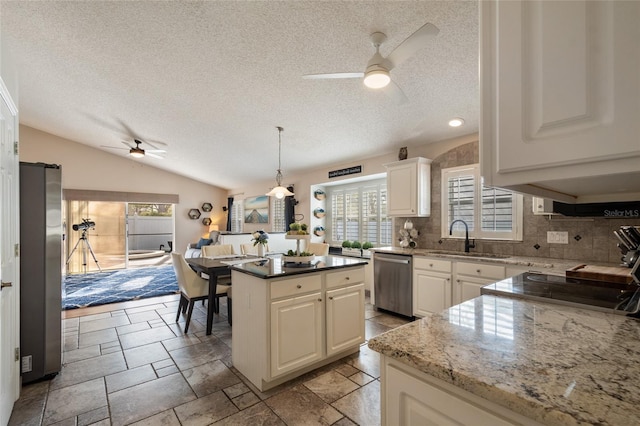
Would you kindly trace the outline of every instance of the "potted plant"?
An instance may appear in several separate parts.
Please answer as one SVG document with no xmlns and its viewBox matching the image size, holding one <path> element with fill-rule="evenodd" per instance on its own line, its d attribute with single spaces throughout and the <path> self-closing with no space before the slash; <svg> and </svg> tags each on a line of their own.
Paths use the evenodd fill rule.
<svg viewBox="0 0 640 426">
<path fill-rule="evenodd" d="M 299 223 L 295 222 L 289 225 L 289 229 L 288 234 L 291 235 L 297 235 L 299 232 L 301 228 L 301 226 Z"/>
<path fill-rule="evenodd" d="M 370 242 L 364 242 L 362 245 L 362 256 L 365 257 L 371 257 L 371 254 L 370 249 L 373 248 L 373 244 Z"/>
<path fill-rule="evenodd" d="M 345 240 L 342 244 L 342 254 L 348 256 L 361 256 L 361 244 L 357 241 L 351 241 Z"/>
</svg>

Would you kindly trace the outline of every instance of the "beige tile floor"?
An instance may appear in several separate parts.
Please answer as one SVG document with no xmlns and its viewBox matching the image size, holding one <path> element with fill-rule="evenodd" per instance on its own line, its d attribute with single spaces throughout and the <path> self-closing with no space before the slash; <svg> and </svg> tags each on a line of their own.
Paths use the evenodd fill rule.
<svg viewBox="0 0 640 426">
<path fill-rule="evenodd" d="M 77 310 L 65 311 L 63 366 L 61 372 L 51 380 L 25 385 L 13 411 L 9 425 L 174 425 L 380 425 L 379 400 L 380 385 L 379 356 L 364 344 L 358 353 L 323 367 L 266 392 L 260 392 L 233 367 L 231 355 L 231 328 L 227 321 L 225 299 L 222 299 L 221 314 L 215 316 L 212 335 L 205 336 L 206 308 L 197 303 L 188 334 L 183 333 L 184 322 L 175 323 L 178 300 L 175 295 Z M 366 303 L 366 339 L 404 324 L 407 320 L 376 311 Z"/>
</svg>

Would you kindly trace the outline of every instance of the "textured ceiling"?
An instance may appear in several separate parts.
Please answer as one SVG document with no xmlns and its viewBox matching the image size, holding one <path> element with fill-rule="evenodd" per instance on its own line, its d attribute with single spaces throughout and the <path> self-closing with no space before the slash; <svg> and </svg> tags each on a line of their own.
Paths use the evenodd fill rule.
<svg viewBox="0 0 640 426">
<path fill-rule="evenodd" d="M 282 127 L 282 166 L 285 176 L 302 173 L 306 169 L 347 162 L 395 151 L 400 147 L 422 144 L 477 132 L 479 111 L 478 62 L 478 6 L 475 1 L 361 2 L 293 1 L 98 2 L 18 2 L 2 0 L 0 7 L 0 37 L 18 67 L 20 123 L 94 147 L 124 147 L 120 141 L 136 138 L 167 143 L 164 161 L 145 157 L 148 164 L 225 188 L 235 188 L 274 177 L 277 166 L 278 125 Z M 374 51 L 368 34 L 380 30 L 389 37 L 380 50 L 384 57 L 427 21 L 441 29 L 436 39 L 390 73 L 409 101 L 401 105 L 382 91 L 367 90 L 359 79 L 331 80 L 302 80 L 304 74 L 363 71 Z M 455 130 L 446 125 L 450 118 L 457 116 L 465 118 L 465 125 Z M 127 155 L 127 150 L 102 148 L 114 154 Z"/>
</svg>

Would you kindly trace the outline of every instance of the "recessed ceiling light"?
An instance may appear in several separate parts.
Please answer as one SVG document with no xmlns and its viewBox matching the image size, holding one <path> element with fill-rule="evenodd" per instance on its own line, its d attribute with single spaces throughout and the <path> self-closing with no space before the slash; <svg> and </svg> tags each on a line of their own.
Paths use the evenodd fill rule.
<svg viewBox="0 0 640 426">
<path fill-rule="evenodd" d="M 455 119 L 451 119 L 448 124 L 452 127 L 458 127 L 463 125 L 464 124 L 464 120 L 461 118 L 453 118 Z"/>
</svg>

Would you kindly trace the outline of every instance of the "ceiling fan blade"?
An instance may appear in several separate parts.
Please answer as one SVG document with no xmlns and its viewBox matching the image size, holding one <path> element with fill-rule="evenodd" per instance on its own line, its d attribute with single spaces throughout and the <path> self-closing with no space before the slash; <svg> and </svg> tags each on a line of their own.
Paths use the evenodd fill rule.
<svg viewBox="0 0 640 426">
<path fill-rule="evenodd" d="M 163 142 L 154 140 L 153 141 L 147 140 L 141 140 L 142 143 L 148 145 L 154 149 L 159 149 L 158 146 L 167 146 L 167 144 Z"/>
<path fill-rule="evenodd" d="M 364 77 L 364 72 L 357 72 L 355 73 L 338 73 L 316 74 L 309 74 L 301 76 L 304 79 L 335 79 L 356 78 L 360 78 Z"/>
<path fill-rule="evenodd" d="M 100 148 L 114 149 L 121 150 L 127 150 L 130 148 L 126 148 L 116 147 L 110 146 L 100 145 Z"/>
<path fill-rule="evenodd" d="M 154 149 L 150 150 L 148 149 L 144 151 L 147 153 L 165 153 L 168 151 L 161 149 Z"/>
<path fill-rule="evenodd" d="M 126 147 L 130 149 L 135 148 L 135 144 L 132 145 L 131 143 L 123 140 L 123 141 L 120 142 L 126 146 Z"/>
<path fill-rule="evenodd" d="M 165 158 L 161 156 L 153 153 L 147 150 L 146 152 L 145 150 L 145 155 L 151 157 L 159 159 L 163 159 Z"/>
<path fill-rule="evenodd" d="M 439 32 L 439 29 L 434 25 L 430 23 L 427 23 L 406 39 L 389 54 L 386 59 L 393 65 L 393 67 L 397 66 L 409 58 L 435 38 Z"/>
<path fill-rule="evenodd" d="M 404 104 L 408 102 L 408 98 L 400 87 L 392 80 L 391 80 L 387 87 L 385 87 L 383 91 L 389 98 L 393 99 L 396 103 L 400 105 Z"/>
</svg>

